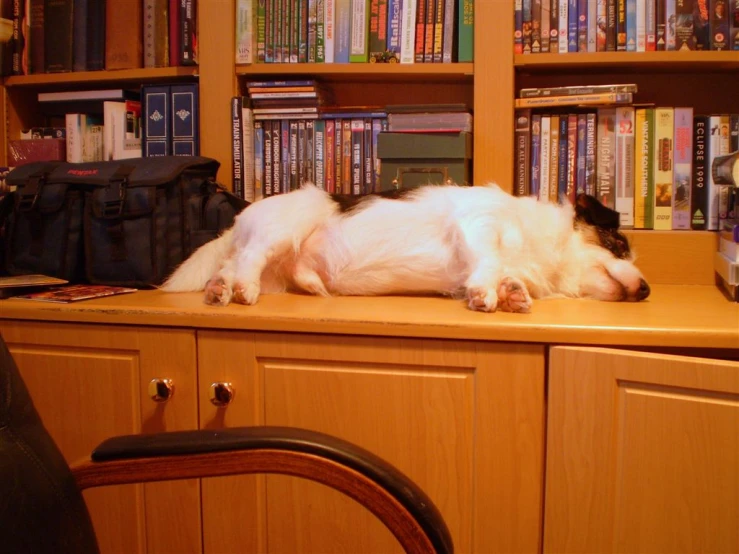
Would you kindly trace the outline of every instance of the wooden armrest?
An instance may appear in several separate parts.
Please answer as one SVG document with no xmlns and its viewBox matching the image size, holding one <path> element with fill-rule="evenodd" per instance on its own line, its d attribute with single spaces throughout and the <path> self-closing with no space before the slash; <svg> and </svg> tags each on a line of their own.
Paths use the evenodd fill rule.
<svg viewBox="0 0 739 554">
<path fill-rule="evenodd" d="M 407 552 L 453 552 L 452 540 L 441 514 L 422 489 L 396 468 L 372 453 L 346 441 L 325 434 L 297 428 L 267 426 L 174 432 L 116 437 L 102 442 L 93 452 L 91 458 L 73 465 L 71 469 L 80 489 L 110 485 L 255 473 L 277 473 L 309 479 L 331 487 L 350 496 L 375 514 L 395 536 Z"/>
</svg>

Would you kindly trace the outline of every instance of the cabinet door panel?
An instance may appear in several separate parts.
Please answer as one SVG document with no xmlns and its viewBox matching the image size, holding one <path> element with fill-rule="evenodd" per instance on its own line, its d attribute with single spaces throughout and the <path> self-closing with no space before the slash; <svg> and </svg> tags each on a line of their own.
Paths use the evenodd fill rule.
<svg viewBox="0 0 739 554">
<path fill-rule="evenodd" d="M 459 552 L 532 552 L 540 547 L 541 504 L 543 461 L 543 351 L 540 347 L 405 339 L 210 332 L 198 332 L 201 389 L 201 425 L 206 426 L 259 424 L 296 426 L 318 430 L 350 440 L 390 461 L 424 488 L 443 512 Z M 218 484 L 208 479 L 203 485 L 205 551 L 231 551 L 236 545 L 227 543 L 230 531 L 241 525 L 240 536 L 260 552 L 396 552 L 400 547 L 374 516 L 343 495 L 312 482 L 282 476 L 229 478 Z M 252 504 L 262 519 L 261 527 L 249 529 L 228 515 L 231 510 L 218 502 L 229 494 Z M 237 390 L 235 401 L 220 411 L 202 400 L 209 382 L 228 379 Z"/>
<path fill-rule="evenodd" d="M 1 331 L 16 361 L 42 420 L 69 463 L 88 457 L 93 448 L 104 439 L 115 435 L 192 428 L 197 428 L 197 407 L 195 393 L 195 342 L 193 332 L 149 331 L 97 326 L 2 322 Z M 200 552 L 200 518 L 198 480 L 88 489 L 84 493 L 102 552 Z M 147 385 L 154 377 L 167 377 L 175 382 L 175 396 L 166 403 L 156 404 L 148 397 Z"/>
<path fill-rule="evenodd" d="M 734 362 L 603 349 L 553 347 L 550 357 L 549 402 L 545 523 L 545 552 L 735 552 L 739 547 L 739 365 Z"/>
</svg>

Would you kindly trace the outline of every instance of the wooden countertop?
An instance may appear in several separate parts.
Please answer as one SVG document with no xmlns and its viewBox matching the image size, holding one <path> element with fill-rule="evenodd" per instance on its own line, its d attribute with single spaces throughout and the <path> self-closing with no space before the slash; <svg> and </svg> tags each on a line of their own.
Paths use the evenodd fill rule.
<svg viewBox="0 0 739 554">
<path fill-rule="evenodd" d="M 444 298 L 422 297 L 359 297 L 323 298 L 291 294 L 265 295 L 256 306 L 233 305 L 223 308 L 203 305 L 201 293 L 166 293 L 150 290 L 70 304 L 35 302 L 12 298 L 0 301 L 0 319 L 8 319 L 220 329 L 323 333 L 551 343 L 723 348 L 739 349 L 739 304 L 730 302 L 713 286 L 655 285 L 648 301 L 637 303 L 608 303 L 589 300 L 553 299 L 535 301 L 531 314 L 481 313 L 469 311 L 462 301 Z"/>
</svg>

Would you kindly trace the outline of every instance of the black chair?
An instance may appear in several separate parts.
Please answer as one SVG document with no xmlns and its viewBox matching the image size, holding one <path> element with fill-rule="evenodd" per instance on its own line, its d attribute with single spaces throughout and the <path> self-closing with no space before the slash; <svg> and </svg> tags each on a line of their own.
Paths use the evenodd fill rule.
<svg viewBox="0 0 739 554">
<path fill-rule="evenodd" d="M 280 427 L 249 427 L 218 430 L 202 430 L 116 437 L 105 441 L 96 448 L 89 459 L 69 467 L 43 425 L 4 341 L 0 335 L 0 530 L 0 551 L 12 553 L 86 554 L 98 551 L 95 535 L 81 491 L 87 488 L 110 485 L 254 473 L 279 473 L 313 480 L 345 493 L 373 512 L 394 535 L 408 553 L 453 553 L 453 546 L 450 534 L 437 508 L 420 488 L 392 465 L 358 446 L 332 436 L 303 429 Z"/>
</svg>

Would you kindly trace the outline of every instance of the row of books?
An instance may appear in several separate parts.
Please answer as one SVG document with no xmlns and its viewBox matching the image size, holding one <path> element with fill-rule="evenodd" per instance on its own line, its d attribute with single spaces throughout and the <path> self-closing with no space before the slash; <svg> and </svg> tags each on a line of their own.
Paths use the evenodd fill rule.
<svg viewBox="0 0 739 554">
<path fill-rule="evenodd" d="M 739 50 L 739 0 L 515 0 L 514 51 L 525 54 L 621 51 L 632 52 L 683 50 Z"/>
<path fill-rule="evenodd" d="M 236 63 L 341 63 L 358 62 L 381 63 L 430 63 L 471 62 L 473 58 L 473 0 L 236 0 Z"/>
<path fill-rule="evenodd" d="M 669 230 L 676 229 L 718 230 L 722 219 L 733 217 L 735 208 L 730 202 L 728 182 L 716 166 L 715 160 L 739 149 L 739 114 L 708 115 L 694 114 L 691 107 L 661 107 L 610 106 L 541 113 L 528 108 L 516 113 L 516 149 L 515 192 L 519 195 L 533 195 L 544 201 L 556 201 L 565 198 L 573 202 L 576 194 L 583 192 L 595 196 L 604 204 L 618 211 L 624 228 Z"/>
<path fill-rule="evenodd" d="M 9 59 L 7 73 L 16 75 L 60 72 L 105 70 L 188 65 L 197 64 L 196 0 L 12 0 L 12 12 L 1 15 L 13 20 L 13 35 L 5 50 Z"/>
</svg>

